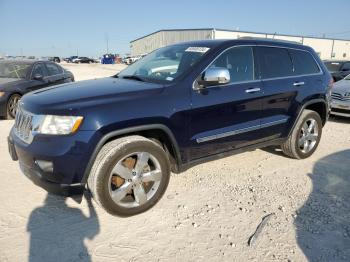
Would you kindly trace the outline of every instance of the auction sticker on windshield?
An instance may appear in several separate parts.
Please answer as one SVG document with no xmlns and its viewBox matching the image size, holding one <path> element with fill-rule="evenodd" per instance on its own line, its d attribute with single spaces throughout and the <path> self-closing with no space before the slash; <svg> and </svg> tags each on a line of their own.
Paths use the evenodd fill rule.
<svg viewBox="0 0 350 262">
<path fill-rule="evenodd" d="M 203 53 L 207 52 L 210 48 L 206 47 L 189 47 L 184 51 L 189 52 L 196 52 Z"/>
</svg>

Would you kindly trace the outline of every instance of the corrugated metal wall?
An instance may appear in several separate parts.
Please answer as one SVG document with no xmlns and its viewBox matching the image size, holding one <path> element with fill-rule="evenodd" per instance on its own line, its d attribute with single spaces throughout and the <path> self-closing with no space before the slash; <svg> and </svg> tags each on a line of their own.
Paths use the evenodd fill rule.
<svg viewBox="0 0 350 262">
<path fill-rule="evenodd" d="M 131 55 L 138 55 L 148 53 L 158 48 L 177 43 L 181 42 L 199 40 L 212 39 L 212 30 L 181 30 L 177 31 L 161 31 L 156 33 L 137 40 L 130 43 Z"/>
<path fill-rule="evenodd" d="M 243 37 L 253 37 L 272 38 L 290 41 L 293 41 L 308 45 L 315 49 L 322 59 L 350 59 L 350 40 L 338 40 L 297 36 L 274 35 L 270 34 L 245 32 L 224 30 L 204 29 L 193 30 L 178 30 L 160 31 L 140 39 L 134 41 L 130 43 L 131 55 L 136 55 L 148 53 L 158 48 L 180 42 L 196 40 L 211 39 L 235 39 Z"/>
</svg>

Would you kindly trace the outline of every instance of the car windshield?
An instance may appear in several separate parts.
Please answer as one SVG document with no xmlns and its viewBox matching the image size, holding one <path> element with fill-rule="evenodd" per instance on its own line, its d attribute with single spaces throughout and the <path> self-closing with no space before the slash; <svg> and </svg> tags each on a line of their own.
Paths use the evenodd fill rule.
<svg viewBox="0 0 350 262">
<path fill-rule="evenodd" d="M 341 64 L 342 63 L 336 62 L 325 62 L 325 64 L 327 68 L 330 72 L 336 72 L 340 70 Z"/>
<path fill-rule="evenodd" d="M 30 64 L 21 63 L 11 62 L 2 62 L 4 63 L 0 63 L 0 77 L 3 78 L 17 78 L 22 79 L 26 78 L 28 68 L 30 67 Z"/>
<path fill-rule="evenodd" d="M 203 46 L 195 46 L 188 44 L 183 44 L 181 45 L 175 45 L 162 48 L 155 51 L 144 57 L 120 72 L 117 76 L 123 78 L 132 78 L 145 81 L 150 80 L 170 82 L 176 79 L 186 72 L 197 63 L 200 59 L 210 48 Z"/>
</svg>

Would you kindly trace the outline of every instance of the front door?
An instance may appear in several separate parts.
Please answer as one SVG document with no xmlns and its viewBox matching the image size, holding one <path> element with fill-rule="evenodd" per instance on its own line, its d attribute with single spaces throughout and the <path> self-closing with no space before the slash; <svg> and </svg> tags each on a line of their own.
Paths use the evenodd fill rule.
<svg viewBox="0 0 350 262">
<path fill-rule="evenodd" d="M 229 48 L 221 54 L 209 67 L 219 67 L 229 69 L 231 80 L 229 84 L 204 88 L 199 90 L 192 90 L 192 103 L 190 133 L 191 139 L 191 161 L 196 159 L 215 154 L 220 153 L 251 144 L 257 143 L 262 138 L 259 131 L 262 105 L 262 90 L 261 81 L 256 79 L 255 72 L 253 51 L 252 47 L 243 46 Z"/>
</svg>

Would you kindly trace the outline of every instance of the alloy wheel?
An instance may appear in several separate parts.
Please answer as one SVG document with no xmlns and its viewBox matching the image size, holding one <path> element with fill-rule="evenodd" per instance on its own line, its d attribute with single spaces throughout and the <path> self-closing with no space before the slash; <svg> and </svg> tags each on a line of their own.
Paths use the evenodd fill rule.
<svg viewBox="0 0 350 262">
<path fill-rule="evenodd" d="M 116 204 L 123 207 L 130 208 L 141 206 L 148 202 L 155 194 L 159 188 L 162 175 L 161 167 L 159 161 L 151 154 L 147 152 L 136 152 L 129 155 L 120 160 L 114 167 L 111 172 L 109 180 L 109 192 L 112 199 Z"/>
<path fill-rule="evenodd" d="M 315 146 L 318 140 L 319 133 L 318 131 L 319 129 L 318 124 L 316 120 L 312 118 L 308 118 L 304 123 L 300 131 L 299 141 L 298 142 L 300 151 L 305 154 L 309 153 Z"/>
<path fill-rule="evenodd" d="M 20 96 L 16 95 L 14 95 L 9 99 L 8 104 L 8 112 L 11 118 L 15 118 L 17 110 L 19 99 L 20 101 Z"/>
</svg>

